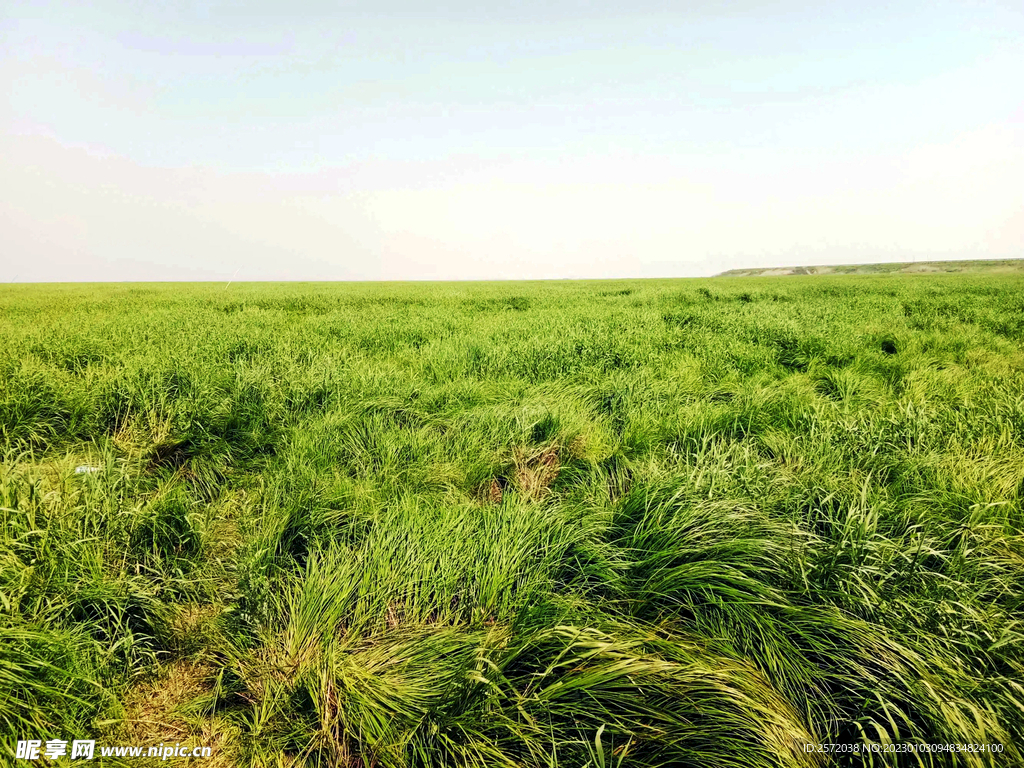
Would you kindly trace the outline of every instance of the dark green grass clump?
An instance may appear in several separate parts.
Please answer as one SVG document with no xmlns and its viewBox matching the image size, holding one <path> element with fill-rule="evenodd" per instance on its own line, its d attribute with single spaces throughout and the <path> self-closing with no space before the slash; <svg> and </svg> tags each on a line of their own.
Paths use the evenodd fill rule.
<svg viewBox="0 0 1024 768">
<path fill-rule="evenodd" d="M 592 283 L 382 285 L 64 286 L 10 288 L 0 300 L 0 519 L 0 727 L 9 738 L 62 738 L 213 743 L 220 765 L 271 766 L 1004 766 L 1024 762 L 1024 285 L 1016 276 L 916 276 Z M 877 747 L 874 754 L 808 752 L 818 742 Z M 883 751 L 905 744 L 953 745 L 951 752 Z"/>
</svg>

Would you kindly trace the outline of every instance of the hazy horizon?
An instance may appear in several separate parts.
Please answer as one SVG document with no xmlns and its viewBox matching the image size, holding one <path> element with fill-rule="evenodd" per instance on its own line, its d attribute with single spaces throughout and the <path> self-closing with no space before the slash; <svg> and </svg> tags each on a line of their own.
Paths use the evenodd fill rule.
<svg viewBox="0 0 1024 768">
<path fill-rule="evenodd" d="M 796 3 L 692 6 L 684 11 L 645 1 L 623 11 L 604 3 L 529 3 L 489 11 L 463 2 L 432 10 L 403 2 L 295 7 L 276 2 L 149 5 L 97 1 L 89 6 L 14 1 L 0 11 L 0 66 L 10 94 L 1 115 L 0 282 L 578 279 L 704 276 L 739 268 L 1024 257 L 1024 7 L 1008 2 L 806 6 Z"/>
<path fill-rule="evenodd" d="M 242 279 L 234 275 L 224 278 L 191 280 L 172 277 L 167 279 L 147 279 L 93 280 L 89 279 L 28 281 L 15 274 L 10 280 L 0 280 L 0 284 L 15 285 L 37 285 L 60 284 L 83 285 L 167 283 L 225 285 L 226 289 L 232 285 L 288 283 L 432 283 L 549 282 L 564 281 L 581 282 L 585 281 L 666 280 L 705 279 L 711 277 L 731 277 L 733 272 L 767 270 L 769 274 L 763 276 L 780 276 L 779 272 L 789 269 L 870 266 L 889 264 L 904 264 L 973 263 L 1024 261 L 1024 257 L 1011 257 L 1003 259 L 992 259 L 985 257 L 970 259 L 950 257 L 913 262 L 889 261 L 863 262 L 834 262 L 830 264 L 773 264 L 750 267 L 739 266 L 709 274 L 637 276 L 564 277 L 452 278 L 361 278 L 314 279 L 294 278 Z M 876 272 L 850 273 L 851 274 L 877 276 L 887 273 Z M 836 276 L 848 273 L 821 273 Z M 899 274 L 918 274 L 916 271 Z"/>
</svg>

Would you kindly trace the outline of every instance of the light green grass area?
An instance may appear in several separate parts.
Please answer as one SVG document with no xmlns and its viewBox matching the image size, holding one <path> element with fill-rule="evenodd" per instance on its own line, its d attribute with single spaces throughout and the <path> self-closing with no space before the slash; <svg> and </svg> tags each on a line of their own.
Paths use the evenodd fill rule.
<svg viewBox="0 0 1024 768">
<path fill-rule="evenodd" d="M 709 766 L 1014 766 L 1024 758 L 1024 276 L 919 275 L 547 283 L 5 286 L 0 293 L 0 519 L 0 730 L 10 751 L 16 738 L 93 738 L 109 743 L 189 742 L 215 746 L 210 766 Z M 816 743 L 1000 745 L 1004 752 L 825 754 L 804 751 Z"/>
</svg>

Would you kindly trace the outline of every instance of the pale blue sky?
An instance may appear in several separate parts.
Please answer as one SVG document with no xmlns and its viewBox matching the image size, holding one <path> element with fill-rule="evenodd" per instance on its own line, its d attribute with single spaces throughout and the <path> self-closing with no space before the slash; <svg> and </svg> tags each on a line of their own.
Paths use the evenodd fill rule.
<svg viewBox="0 0 1024 768">
<path fill-rule="evenodd" d="M 222 279 L 470 279 L 703 275 L 735 267 L 938 258 L 1024 257 L 1024 7 L 1019 3 L 694 3 L 544 3 L 493 4 L 327 3 L 6 3 L 0 8 L 0 75 L 7 86 L 0 150 L 0 281 Z"/>
</svg>

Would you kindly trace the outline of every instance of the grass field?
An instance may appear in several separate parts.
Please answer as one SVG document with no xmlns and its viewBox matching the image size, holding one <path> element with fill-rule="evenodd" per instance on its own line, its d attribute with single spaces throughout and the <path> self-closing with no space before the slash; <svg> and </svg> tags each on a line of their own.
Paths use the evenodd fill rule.
<svg viewBox="0 0 1024 768">
<path fill-rule="evenodd" d="M 935 261 L 876 263 L 787 267 L 735 269 L 724 272 L 718 276 L 741 277 L 797 275 L 905 274 L 940 273 L 987 274 L 1008 274 L 1024 276 L 1024 258 L 995 260 Z"/>
<path fill-rule="evenodd" d="M 1016 766 L 1024 757 L 1024 275 L 917 275 L 543 283 L 5 286 L 0 294 L 0 437 L 0 728 L 6 739 L 93 738 L 112 743 L 189 742 L 215 747 L 207 766 L 711 766 Z M 828 754 L 804 751 L 816 743 L 999 745 L 1003 752 Z"/>
</svg>

